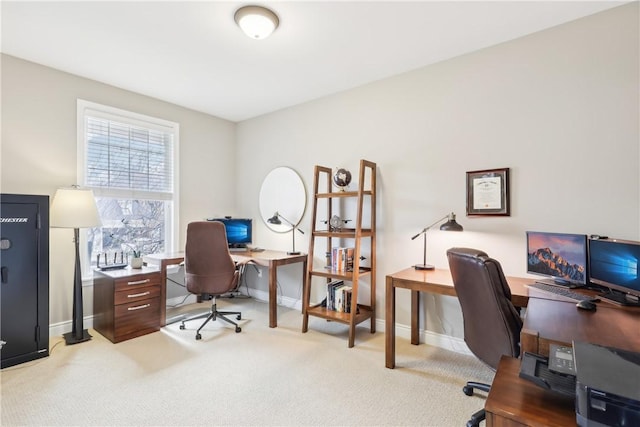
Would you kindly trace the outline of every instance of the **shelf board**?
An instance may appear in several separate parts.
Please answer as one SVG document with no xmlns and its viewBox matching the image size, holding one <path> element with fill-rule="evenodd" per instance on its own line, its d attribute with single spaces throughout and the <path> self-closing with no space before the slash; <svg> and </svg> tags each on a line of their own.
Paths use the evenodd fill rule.
<svg viewBox="0 0 640 427">
<path fill-rule="evenodd" d="M 322 193 L 318 193 L 314 196 L 317 198 L 331 198 L 354 197 L 358 197 L 360 192 L 356 191 L 345 191 L 343 192 L 336 192 Z M 373 191 L 369 190 L 365 190 L 367 191 L 362 191 L 362 194 L 371 196 Z"/>
<path fill-rule="evenodd" d="M 339 278 L 344 280 L 353 281 L 354 272 L 350 271 L 341 271 L 329 269 L 322 270 L 314 270 L 309 273 L 313 276 L 332 278 Z M 371 273 L 371 267 L 360 267 L 358 277 L 363 276 L 363 275 Z"/>
<path fill-rule="evenodd" d="M 307 315 L 323 318 L 332 321 L 348 324 L 350 323 L 351 313 L 338 312 L 333 310 L 329 310 L 325 307 L 319 306 L 310 306 L 307 310 Z M 358 304 L 359 312 L 355 316 L 355 323 L 358 324 L 372 317 L 372 311 L 370 306 Z"/>
<path fill-rule="evenodd" d="M 320 230 L 316 230 L 312 232 L 315 237 L 323 237 L 346 238 L 356 238 L 356 229 L 342 229 L 340 231 Z M 362 229 L 360 236 L 363 237 L 372 237 L 373 233 L 371 229 Z"/>
</svg>

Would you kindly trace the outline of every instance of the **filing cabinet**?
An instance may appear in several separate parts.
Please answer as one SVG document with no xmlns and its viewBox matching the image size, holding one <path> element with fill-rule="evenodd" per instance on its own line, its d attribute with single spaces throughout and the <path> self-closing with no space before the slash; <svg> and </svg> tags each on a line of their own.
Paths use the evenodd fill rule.
<svg viewBox="0 0 640 427">
<path fill-rule="evenodd" d="M 116 343 L 157 331 L 161 328 L 160 306 L 165 301 L 160 301 L 161 283 L 159 270 L 152 268 L 143 267 L 142 269 L 126 269 L 94 272 L 94 329 L 111 341 Z"/>
</svg>

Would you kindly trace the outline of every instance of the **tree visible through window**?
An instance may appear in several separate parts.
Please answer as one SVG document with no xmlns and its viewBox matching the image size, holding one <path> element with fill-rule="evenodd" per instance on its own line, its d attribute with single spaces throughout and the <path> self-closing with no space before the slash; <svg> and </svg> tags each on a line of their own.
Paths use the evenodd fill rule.
<svg viewBox="0 0 640 427">
<path fill-rule="evenodd" d="M 174 224 L 178 221 L 175 201 L 176 175 L 175 159 L 177 150 L 178 128 L 177 124 L 78 100 L 79 119 L 82 114 L 82 144 L 81 167 L 84 185 L 93 189 L 102 221 L 102 227 L 89 230 L 87 234 L 87 252 L 94 266 L 99 255 L 110 263 L 128 260 L 134 250 L 144 255 L 172 250 Z"/>
</svg>

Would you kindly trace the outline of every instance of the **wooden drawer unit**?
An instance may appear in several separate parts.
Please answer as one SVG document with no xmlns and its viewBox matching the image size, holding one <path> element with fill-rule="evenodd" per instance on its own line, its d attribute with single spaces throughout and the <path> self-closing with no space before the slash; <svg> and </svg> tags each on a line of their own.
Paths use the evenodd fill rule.
<svg viewBox="0 0 640 427">
<path fill-rule="evenodd" d="M 144 268 L 140 270 L 129 269 L 94 272 L 94 329 L 114 343 L 119 342 L 159 330 L 161 326 L 161 303 L 165 302 L 160 300 L 161 290 L 160 273 L 156 268 Z"/>
</svg>

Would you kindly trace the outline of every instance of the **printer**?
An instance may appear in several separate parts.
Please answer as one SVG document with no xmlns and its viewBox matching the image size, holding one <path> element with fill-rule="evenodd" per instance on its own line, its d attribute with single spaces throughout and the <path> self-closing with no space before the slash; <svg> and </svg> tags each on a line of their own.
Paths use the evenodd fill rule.
<svg viewBox="0 0 640 427">
<path fill-rule="evenodd" d="M 616 426 L 640 426 L 640 353 L 576 341 L 572 344 L 576 375 L 576 419 L 578 426 L 585 427 Z"/>
</svg>

